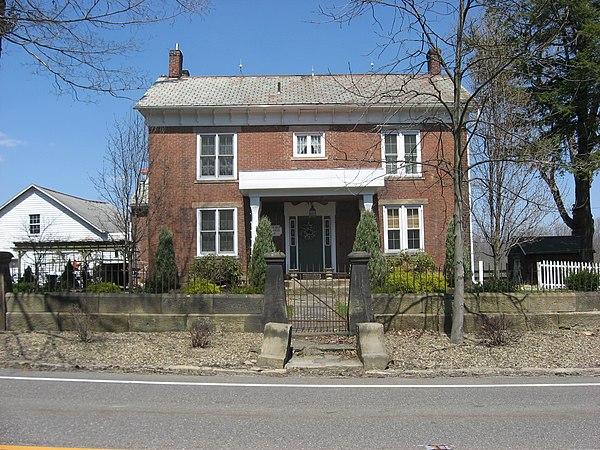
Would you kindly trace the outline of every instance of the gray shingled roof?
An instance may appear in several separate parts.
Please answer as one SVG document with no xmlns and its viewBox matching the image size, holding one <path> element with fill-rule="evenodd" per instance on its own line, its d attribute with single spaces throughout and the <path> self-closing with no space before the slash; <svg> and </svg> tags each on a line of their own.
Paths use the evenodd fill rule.
<svg viewBox="0 0 600 450">
<path fill-rule="evenodd" d="M 69 209 L 102 232 L 111 233 L 117 233 L 121 231 L 113 224 L 111 218 L 115 217 L 115 208 L 108 203 L 83 199 L 42 187 L 34 185 L 32 187 L 36 188 L 57 201 Z"/>
<path fill-rule="evenodd" d="M 516 245 L 511 248 L 511 254 L 519 250 L 526 255 L 559 254 L 576 254 L 580 252 L 581 248 L 581 239 L 577 236 L 540 236 L 542 237 L 531 238 L 531 240 Z"/>
<path fill-rule="evenodd" d="M 440 95 L 448 102 L 452 101 L 453 83 L 445 76 L 393 74 L 363 74 L 359 75 L 233 76 L 212 76 L 172 78 L 162 77 L 155 82 L 136 105 L 136 109 L 159 108 L 214 107 L 308 105 L 371 105 L 375 104 L 412 106 L 419 105 L 433 105 L 439 102 L 435 99 Z M 470 94 L 465 90 L 465 98 Z"/>
</svg>

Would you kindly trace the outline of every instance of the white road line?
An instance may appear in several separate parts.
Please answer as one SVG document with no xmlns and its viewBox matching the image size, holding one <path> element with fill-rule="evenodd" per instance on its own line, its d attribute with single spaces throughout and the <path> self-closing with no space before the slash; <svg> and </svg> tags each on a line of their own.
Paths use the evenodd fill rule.
<svg viewBox="0 0 600 450">
<path fill-rule="evenodd" d="M 223 387 L 266 388 L 292 388 L 315 389 L 418 389 L 448 389 L 452 388 L 463 389 L 502 388 L 528 388 L 571 387 L 600 387 L 600 382 L 594 383 L 529 383 L 519 384 L 515 383 L 493 384 L 426 384 L 422 385 L 402 384 L 306 384 L 240 383 L 206 382 L 161 381 L 139 380 L 82 379 L 76 378 L 31 377 L 17 376 L 0 376 L 0 380 L 75 383 L 109 384 L 138 385 L 172 386 Z"/>
</svg>

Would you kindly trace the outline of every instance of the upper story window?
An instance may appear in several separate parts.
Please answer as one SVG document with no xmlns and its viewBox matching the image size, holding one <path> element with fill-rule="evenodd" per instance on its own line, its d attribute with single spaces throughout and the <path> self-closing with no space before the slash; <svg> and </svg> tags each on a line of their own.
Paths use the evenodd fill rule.
<svg viewBox="0 0 600 450">
<path fill-rule="evenodd" d="M 385 227 L 385 252 L 418 251 L 424 249 L 423 212 L 423 206 L 403 206 L 390 206 L 384 207 Z"/>
<path fill-rule="evenodd" d="M 294 133 L 294 157 L 301 157 L 306 158 L 323 157 L 325 156 L 324 133 Z"/>
<path fill-rule="evenodd" d="M 210 254 L 235 256 L 237 253 L 237 247 L 236 243 L 237 229 L 236 222 L 237 210 L 230 208 L 217 208 L 215 209 L 198 209 L 197 215 L 198 233 L 198 255 L 205 255 Z"/>
<path fill-rule="evenodd" d="M 199 134 L 197 142 L 197 179 L 235 179 L 237 170 L 236 158 L 237 154 L 237 140 L 235 134 Z"/>
<path fill-rule="evenodd" d="M 419 133 L 415 132 L 404 131 L 384 134 L 383 139 L 384 163 L 386 174 L 390 175 L 411 176 L 420 176 L 422 172 L 421 161 L 421 153 Z"/>
<path fill-rule="evenodd" d="M 36 235 L 41 233 L 41 223 L 40 214 L 32 214 L 30 215 L 29 216 L 29 234 Z"/>
</svg>

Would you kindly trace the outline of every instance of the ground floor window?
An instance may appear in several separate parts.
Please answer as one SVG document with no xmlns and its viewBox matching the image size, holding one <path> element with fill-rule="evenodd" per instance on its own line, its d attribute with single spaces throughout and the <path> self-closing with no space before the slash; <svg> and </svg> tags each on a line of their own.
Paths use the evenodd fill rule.
<svg viewBox="0 0 600 450">
<path fill-rule="evenodd" d="M 236 216 L 238 211 L 234 208 L 223 208 L 207 209 L 203 208 L 197 210 L 198 236 L 198 248 L 197 252 L 199 256 L 210 254 L 237 256 L 237 225 Z"/>
<path fill-rule="evenodd" d="M 385 249 L 386 252 L 416 251 L 424 249 L 423 214 L 423 205 L 402 205 L 398 206 L 384 206 Z"/>
</svg>

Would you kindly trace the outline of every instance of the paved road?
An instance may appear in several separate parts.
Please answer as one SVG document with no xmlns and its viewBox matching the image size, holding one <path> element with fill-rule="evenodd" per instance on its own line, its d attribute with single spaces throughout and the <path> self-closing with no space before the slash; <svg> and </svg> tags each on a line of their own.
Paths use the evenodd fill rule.
<svg viewBox="0 0 600 450">
<path fill-rule="evenodd" d="M 0 370 L 0 444 L 80 447 L 181 449 L 188 448 L 390 448 L 415 449 L 444 444 L 456 449 L 483 448 L 598 448 L 600 440 L 600 378 L 506 378 L 405 380 L 401 379 L 336 379 L 314 378 L 145 376 L 115 374 L 22 372 L 14 370 Z"/>
</svg>

